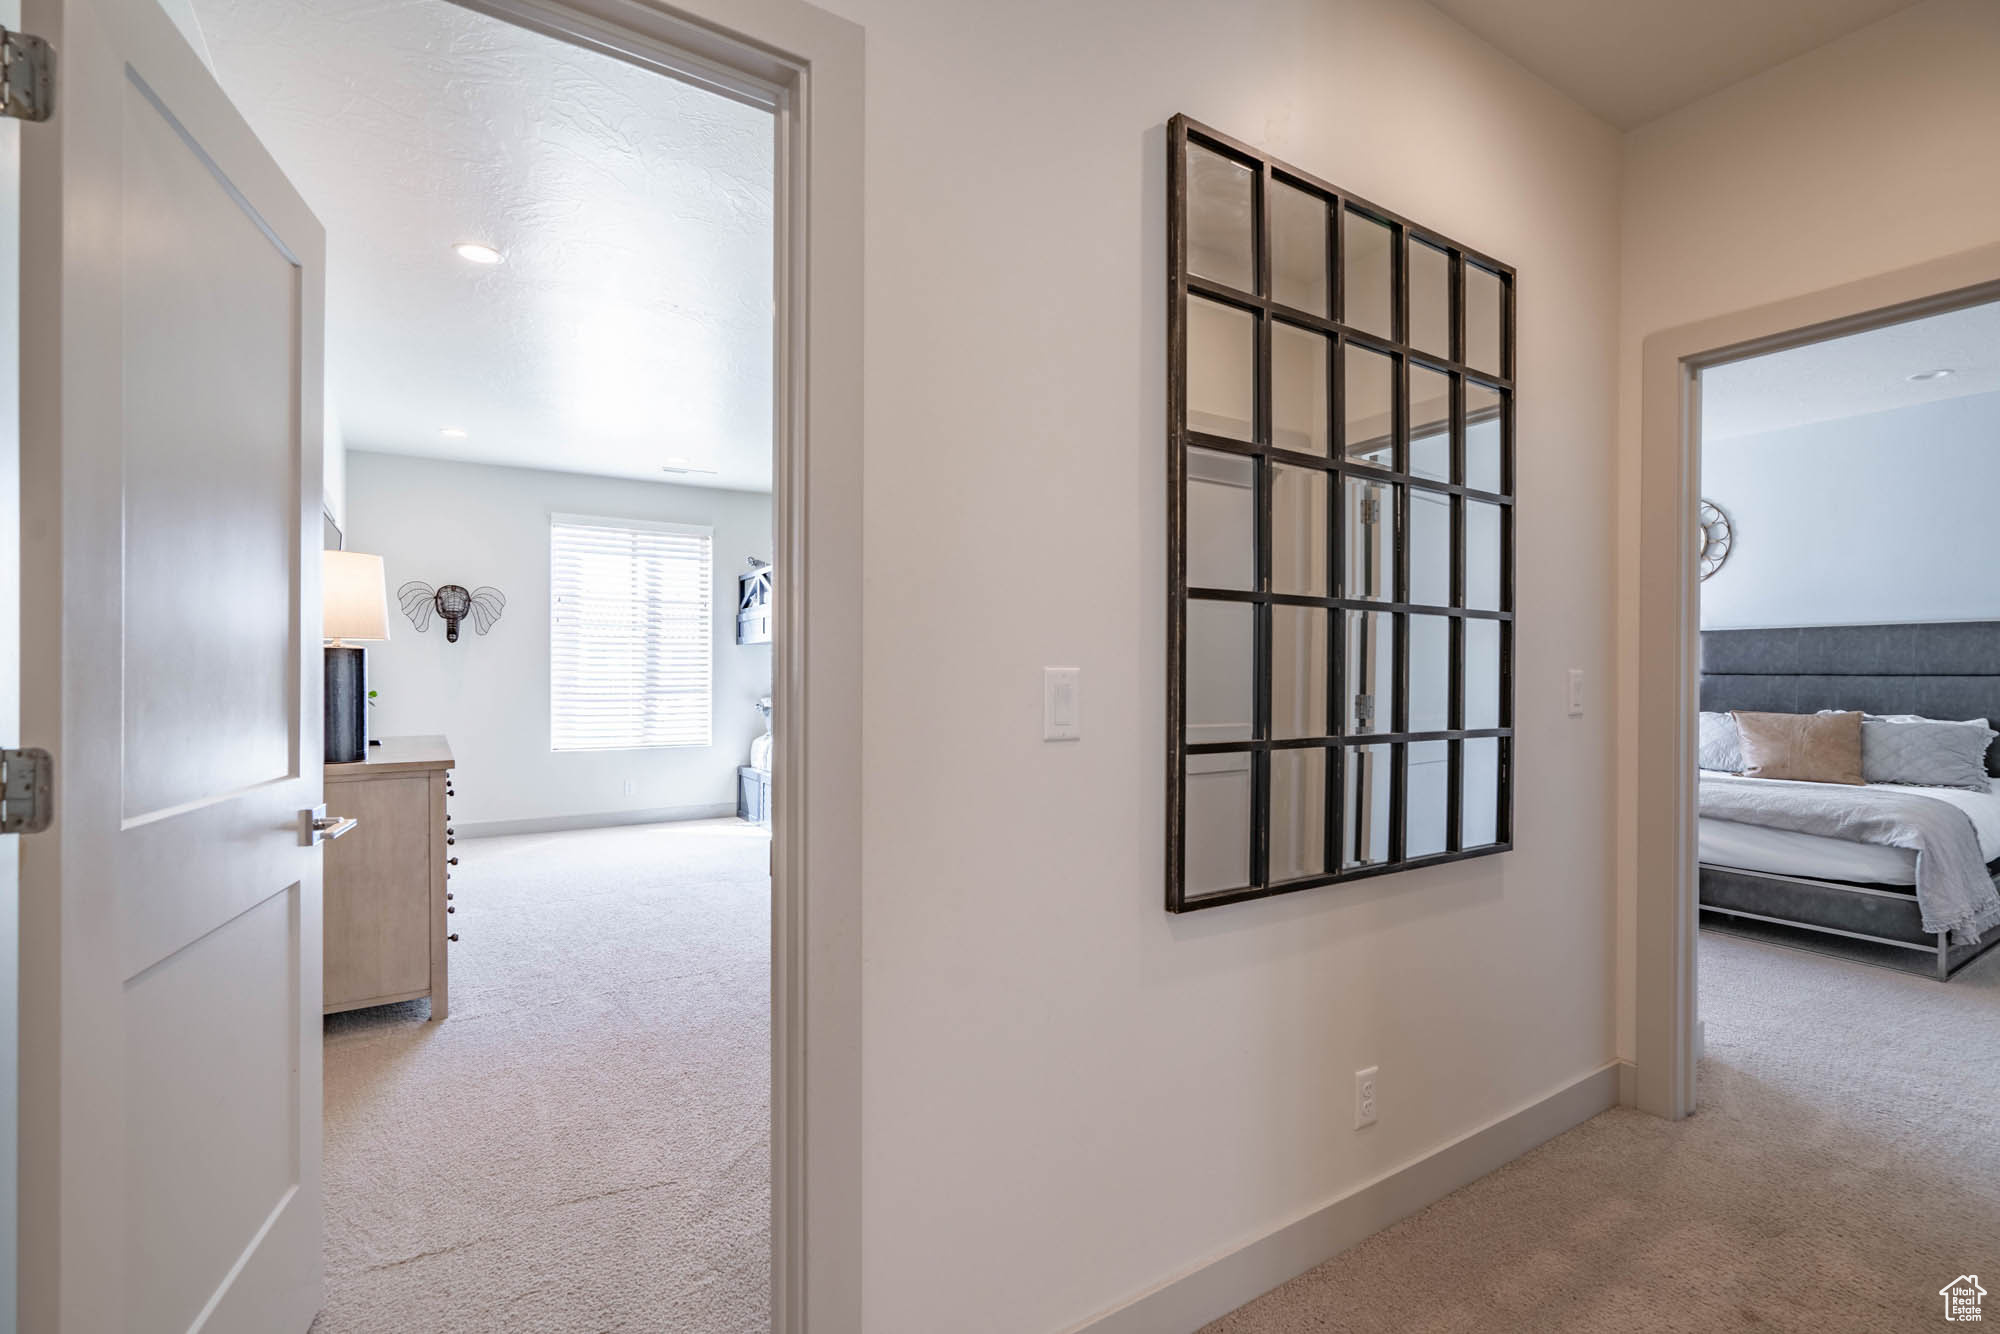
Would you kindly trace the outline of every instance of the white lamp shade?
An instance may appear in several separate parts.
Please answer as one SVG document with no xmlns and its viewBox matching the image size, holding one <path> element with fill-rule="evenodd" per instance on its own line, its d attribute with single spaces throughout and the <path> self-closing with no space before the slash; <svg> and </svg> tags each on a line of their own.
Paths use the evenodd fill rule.
<svg viewBox="0 0 2000 1334">
<path fill-rule="evenodd" d="M 355 552 L 327 550 L 323 552 L 323 638 L 347 640 L 385 640 L 389 638 L 385 567 L 381 556 Z"/>
</svg>

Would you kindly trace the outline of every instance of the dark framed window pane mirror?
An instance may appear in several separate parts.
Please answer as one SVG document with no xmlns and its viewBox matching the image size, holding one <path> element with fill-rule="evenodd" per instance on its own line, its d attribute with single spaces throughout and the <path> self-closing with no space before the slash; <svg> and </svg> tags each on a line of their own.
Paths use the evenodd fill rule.
<svg viewBox="0 0 2000 1334">
<path fill-rule="evenodd" d="M 1167 909 L 1180 912 L 1504 851 L 1512 845 L 1515 273 L 1509 266 L 1183 116 L 1169 123 L 1169 518 Z"/>
</svg>

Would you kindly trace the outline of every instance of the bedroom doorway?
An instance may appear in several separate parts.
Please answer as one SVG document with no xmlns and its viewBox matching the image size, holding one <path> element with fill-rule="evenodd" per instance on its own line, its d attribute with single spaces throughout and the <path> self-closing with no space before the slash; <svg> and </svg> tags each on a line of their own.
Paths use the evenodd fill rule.
<svg viewBox="0 0 2000 1334">
<path fill-rule="evenodd" d="M 324 797 L 329 815 L 356 823 L 323 848 L 321 1098 L 325 1290 L 321 1333 L 540 1320 L 559 1328 L 635 1325 L 746 1332 L 769 1322 L 772 895 L 772 750 L 778 115 L 774 107 L 445 0 L 187 0 L 215 76 L 326 228 L 325 501 L 343 542 L 329 572 L 362 564 L 383 623 L 347 628 L 345 601 L 329 600 L 326 633 L 366 640 L 366 745 L 327 746 Z M 585 1254 L 629 1259 L 583 1297 L 555 1295 Z M 366 115 L 353 109 L 351 70 L 376 71 Z M 472 1131 L 439 1138 L 410 1106 Z"/>
<path fill-rule="evenodd" d="M 1697 960 L 1702 1075 L 1712 1100 L 1744 1105 L 1781 1090 L 1799 1106 L 1844 1113 L 1869 1102 L 1890 1106 L 1911 1080 L 1946 1088 L 1965 1053 L 2000 1025 L 2000 889 L 2000 747 L 1989 721 L 2000 716 L 2000 595 L 1985 548 L 1986 507 L 2000 477 L 2000 301 L 1907 318 L 1721 364 L 1701 372 L 1698 505 Z"/>
<path fill-rule="evenodd" d="M 1836 288 L 1654 334 L 1643 344 L 1639 496 L 1638 647 L 1631 687 L 1635 754 L 1671 758 L 1638 764 L 1631 806 L 1634 834 L 1634 1104 L 1643 1110 L 1676 1119 L 1695 1110 L 1698 1046 L 1699 854 L 1697 784 L 1701 653 L 1701 556 L 1709 541 L 1697 518 L 1704 492 L 1701 451 L 1704 380 L 1712 371 L 1755 358 L 2000 300 L 2000 246 L 1992 246 Z M 1744 562 L 1752 538 L 1739 521 L 1728 534 L 1734 559 Z"/>
<path fill-rule="evenodd" d="M 1695 646 L 1689 706 L 1697 711 L 1681 786 L 1693 789 L 1695 930 L 1689 949 L 1700 1109 L 1682 1133 L 1682 1188 L 1704 1203 L 1705 1221 L 1768 1272 L 1794 1272 L 1841 1253 L 1836 1289 L 1911 1318 L 1935 1300 L 1936 1284 L 1914 1278 L 2000 1222 L 2000 1148 L 1990 1131 L 2000 1090 L 2000 816 L 2000 596 L 1985 538 L 2000 474 L 2000 300 L 1984 299 L 1884 310 L 1868 321 L 1702 366 L 1692 378 L 1690 558 Z M 1857 1222 L 1869 1228 L 1868 1246 L 1843 1244 Z"/>
<path fill-rule="evenodd" d="M 763 121 L 765 232 L 762 245 L 762 289 L 747 304 L 764 317 L 753 351 L 768 371 L 761 388 L 765 409 L 762 441 L 764 541 L 725 556 L 720 535 L 704 564 L 715 575 L 708 597 L 715 614 L 715 649 L 725 653 L 738 646 L 739 582 L 752 552 L 784 572 L 773 598 L 754 599 L 752 636 L 741 641 L 766 658 L 762 694 L 749 689 L 736 701 L 751 716 L 741 758 L 764 777 L 756 797 L 757 823 L 768 825 L 770 836 L 738 836 L 734 841 L 755 846 L 746 878 L 769 884 L 750 933 L 766 963 L 748 981 L 765 1024 L 732 1054 L 766 1068 L 768 1085 L 741 1099 L 744 1116 L 758 1122 L 739 1153 L 727 1155 L 744 1176 L 761 1175 L 768 1147 L 768 1187 L 733 1221 L 770 1238 L 768 1247 L 734 1260 L 763 1306 L 750 1324 L 796 1330 L 811 1316 L 816 1328 L 858 1328 L 858 1307 L 851 1276 L 859 1269 L 852 1250 L 860 1205 L 849 1167 L 858 1157 L 859 1066 L 854 1039 L 859 1023 L 859 804 L 859 644 L 849 632 L 860 620 L 860 337 L 860 29 L 808 6 L 780 0 L 748 18 L 702 0 L 670 13 L 658 7 L 586 0 L 570 5 L 541 4 L 538 0 L 496 0 L 482 4 L 441 8 L 493 23 L 496 11 L 545 42 L 561 39 L 593 60 L 621 62 L 629 71 L 664 84 L 671 77 L 711 98 L 756 108 Z M 303 22 L 339 9 L 373 42 L 345 67 L 374 67 L 379 75 L 391 55 L 377 39 L 384 21 L 410 15 L 421 6 L 236 4 L 226 0 L 166 0 L 184 37 L 203 9 L 255 22 L 294 19 Z M 431 1138 L 433 1147 L 479 1156 L 479 1189 L 511 1181 L 546 1187 L 545 1172 L 512 1169 L 544 1161 L 547 1155 L 494 1152 L 493 1123 L 471 1116 L 410 1115 L 403 1105 L 396 1118 Z M 521 86 L 511 90 L 508 111 L 519 118 L 494 122 L 517 132 L 518 148 L 537 147 L 536 129 L 562 130 L 562 98 L 578 98 L 580 84 L 553 77 L 550 60 L 517 72 Z M 486 243 L 494 239 L 469 230 L 411 229 L 425 234 L 425 260 L 457 274 L 502 275 L 527 269 L 526 251 Z M 634 375 L 636 368 L 612 353 L 629 351 L 629 327 L 598 328 L 579 317 L 549 340 L 552 352 L 582 352 L 569 363 L 586 381 L 591 373 Z M 487 631 L 549 618 L 552 609 L 532 597 L 518 602 L 506 620 L 496 614 L 501 604 L 474 587 L 463 636 L 452 634 L 460 660 L 491 667 L 496 661 Z M 550 1089 L 576 1099 L 601 1070 L 580 1062 L 572 1082 L 547 1081 L 514 1109 L 516 1122 L 542 1120 L 539 1130 L 560 1148 L 562 1126 L 547 1119 Z M 449 1172 L 445 1152 L 405 1154 L 397 1167 L 408 1167 L 403 1184 L 432 1180 L 468 1196 L 467 1176 Z M 443 817 L 427 822 L 438 873 L 469 851 Z M 631 524 L 632 563 L 688 562 L 672 551 L 658 553 L 660 528 Z M 450 931 L 466 922 L 467 885 L 453 881 L 458 902 L 438 884 L 439 920 Z M 638 1154 L 616 1142 L 591 1165 L 611 1173 L 613 1186 L 629 1176 Z M 606 894 L 597 937 L 608 942 L 633 934 L 634 924 Z M 447 442 L 473 435 L 455 418 L 422 411 L 419 431 Z M 473 500 L 463 488 L 423 487 L 435 515 L 467 508 Z M 498 369 L 464 398 L 477 409 L 508 394 L 510 377 Z M 663 1100 L 678 1095 L 684 1083 L 672 1063 L 659 1063 L 644 1072 Z M 659 471 L 697 474 L 703 461 L 690 450 L 678 460 L 670 442 L 662 442 Z M 350 98 L 339 110 L 351 123 L 390 102 L 388 87 L 358 105 Z M 396 635 L 434 642 L 446 639 L 444 624 L 399 623 Z M 464 1065 L 470 1081 L 506 1068 L 505 1056 L 489 1053 Z M 760 747 L 753 744 L 765 725 L 755 706 L 765 696 L 775 705 L 775 738 Z M 428 55 L 492 53 L 490 44 L 444 42 Z M 476 1029 L 478 1016 L 455 989 L 451 1016 Z M 193 69 L 197 63 L 170 32 L 164 46 L 178 64 Z M 623 503 L 564 507 L 629 519 Z M 571 234 L 566 264 L 588 259 L 589 245 Z M 396 1061 L 383 1062 L 383 1098 L 393 1101 Z M 454 797 L 449 777 L 431 776 L 431 796 Z M 410 365 L 408 380 L 435 381 L 435 365 Z M 604 406 L 607 392 L 575 396 L 585 411 Z M 319 412 L 313 407 L 301 434 L 310 442 L 317 434 Z M 618 108 L 626 130 L 645 120 L 641 111 Z M 553 584 L 562 573 L 553 551 L 541 564 Z M 314 58 L 329 66 L 341 63 L 317 42 L 310 45 Z M 727 809 L 737 811 L 738 774 L 731 772 Z M 396 1319 L 403 1324 L 434 1324 L 399 1307 Z M 406 123 L 437 131 L 441 117 L 411 118 Z M 499 1285 L 458 1286 L 489 1300 Z M 565 1195 L 558 1204 L 587 1204 L 600 1195 Z M 505 1280 L 521 1267 L 504 1258 L 496 1273 Z M 311 451 L 301 472 L 319 489 Z M 803 900 L 808 879 L 812 886 L 812 915 L 808 921 Z M 768 796 L 773 776 L 785 785 L 774 803 Z M 642 259 L 629 235 L 612 239 Z M 431 575 L 440 599 L 450 575 Z M 328 546 L 340 547 L 338 525 L 329 525 Z M 436 618 L 459 625 L 440 600 Z M 391 585 L 388 616 L 398 615 L 396 588 Z M 302 604 L 318 605 L 308 578 Z M 457 775 L 457 789 L 471 796 L 466 774 Z M 451 1296 L 451 1285 L 435 1285 L 437 1300 Z M 427 808 L 442 817 L 450 808 L 436 800 Z M 804 1060 L 809 1039 L 815 1053 L 810 1073 Z M 537 219 L 504 218 L 531 230 Z M 302 109 L 297 102 L 277 108 L 279 116 Z M 543 514 L 544 534 L 556 526 L 553 514 Z M 620 1024 L 605 1021 L 600 1032 L 615 1035 Z M 808 1193 L 814 1201 L 810 1227 L 804 1206 Z M 486 1028 L 489 1039 L 507 1026 L 503 1023 Z M 565 998 L 560 994 L 543 996 L 543 1006 Z M 464 583 L 485 583 L 473 569 Z M 150 0 L 128 1 L 150 13 Z M 584 384 L 583 388 L 603 391 L 616 386 Z M 805 199 L 813 202 L 809 234 Z M 552 496 L 542 496 L 543 508 L 555 508 Z M 459 325 L 456 336 L 479 332 Z M 441 1011 L 443 994 L 431 993 Z M 112 8 L 129 0 L 104 0 Z M 806 467 L 810 433 L 811 471 Z"/>
</svg>

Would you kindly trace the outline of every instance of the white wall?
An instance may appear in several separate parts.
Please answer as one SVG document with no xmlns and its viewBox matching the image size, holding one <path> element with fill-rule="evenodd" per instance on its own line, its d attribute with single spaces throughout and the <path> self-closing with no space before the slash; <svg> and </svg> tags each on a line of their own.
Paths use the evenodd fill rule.
<svg viewBox="0 0 2000 1334">
<path fill-rule="evenodd" d="M 746 763 L 751 738 L 763 730 L 754 703 L 771 689 L 771 646 L 735 644 L 735 579 L 749 556 L 771 557 L 771 515 L 769 495 L 353 452 L 348 456 L 349 549 L 383 555 L 391 599 L 391 640 L 368 647 L 369 684 L 382 695 L 370 722 L 373 735 L 444 733 L 456 755 L 454 814 L 467 833 L 486 823 L 643 813 L 689 815 L 734 811 L 736 766 Z M 712 746 L 556 753 L 549 749 L 549 517 L 552 511 L 711 525 L 715 530 L 714 739 Z M 458 644 L 448 643 L 437 620 L 420 635 L 394 603 L 395 589 L 410 579 L 498 587 L 508 599 L 503 617 L 484 638 L 464 623 Z"/>
<path fill-rule="evenodd" d="M 1562 716 L 1562 669 L 1609 675 L 1617 136 L 1426 6 L 1391 0 L 1102 1 L 832 0 L 868 30 L 867 279 L 864 1323 L 871 1334 L 1044 1334 L 1086 1319 L 1597 1068 L 1611 1056 L 1610 718 Z M 1165 558 L 1165 121 L 1182 110 L 1518 265 L 1521 291 L 1521 746 L 1517 853 L 1353 886 L 1170 918 L 1163 903 Z M 1082 741 L 1041 742 L 1040 670 L 1047 663 L 1082 667 Z M 1359 1135 L 1348 1129 L 1353 1070 L 1381 1064 L 1383 1121 Z"/>
<path fill-rule="evenodd" d="M 1634 833 L 1629 798 L 1636 781 L 1637 577 L 1640 348 L 1650 333 L 1906 267 L 2000 240 L 2000 172 L 1992 167 L 2000 119 L 2000 6 L 1989 0 L 1928 0 L 1632 132 L 1626 139 L 1619 350 L 1619 714 L 1620 1052 L 1632 1051 Z"/>
<path fill-rule="evenodd" d="M 213 71 L 213 62 L 195 8 L 194 0 L 160 0 L 161 6 L 202 61 Z"/>
<path fill-rule="evenodd" d="M 323 434 L 323 507 L 344 534 L 347 526 L 347 461 L 348 449 L 341 423 L 330 396 L 325 407 Z"/>
<path fill-rule="evenodd" d="M 1734 542 L 1726 564 L 1700 587 L 1703 628 L 1892 623 L 2000 618 L 2000 535 L 1995 532 L 1992 500 L 2000 494 L 2000 393 L 1987 393 L 1766 433 L 1703 442 L 1703 494 L 1723 507 L 1732 519 Z"/>
</svg>

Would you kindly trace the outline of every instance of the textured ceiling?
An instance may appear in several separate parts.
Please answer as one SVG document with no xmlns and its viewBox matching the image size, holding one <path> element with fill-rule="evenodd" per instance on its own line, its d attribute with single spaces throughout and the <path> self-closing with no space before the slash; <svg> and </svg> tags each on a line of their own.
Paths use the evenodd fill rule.
<svg viewBox="0 0 2000 1334">
<path fill-rule="evenodd" d="M 1718 367 L 1702 374 L 1702 429 L 1705 443 L 1975 394 L 2000 391 L 2000 303 L 1989 304 L 1894 325 Z M 1911 381 L 1908 376 L 1938 369 L 1949 369 L 1953 374 L 1936 380 Z"/>
<path fill-rule="evenodd" d="M 194 14 L 220 80 L 328 229 L 328 396 L 351 448 L 760 490 L 771 486 L 773 129 L 769 114 L 439 0 L 194 0 Z M 499 266 L 474 267 L 451 251 L 463 240 L 487 242 L 505 253 Z M 717 470 L 714 476 L 667 477 L 660 469 L 675 457 Z"/>
<path fill-rule="evenodd" d="M 1599 116 L 1628 130 L 1909 6 L 1918 0 L 1431 0 L 1434 5 Z"/>
</svg>

